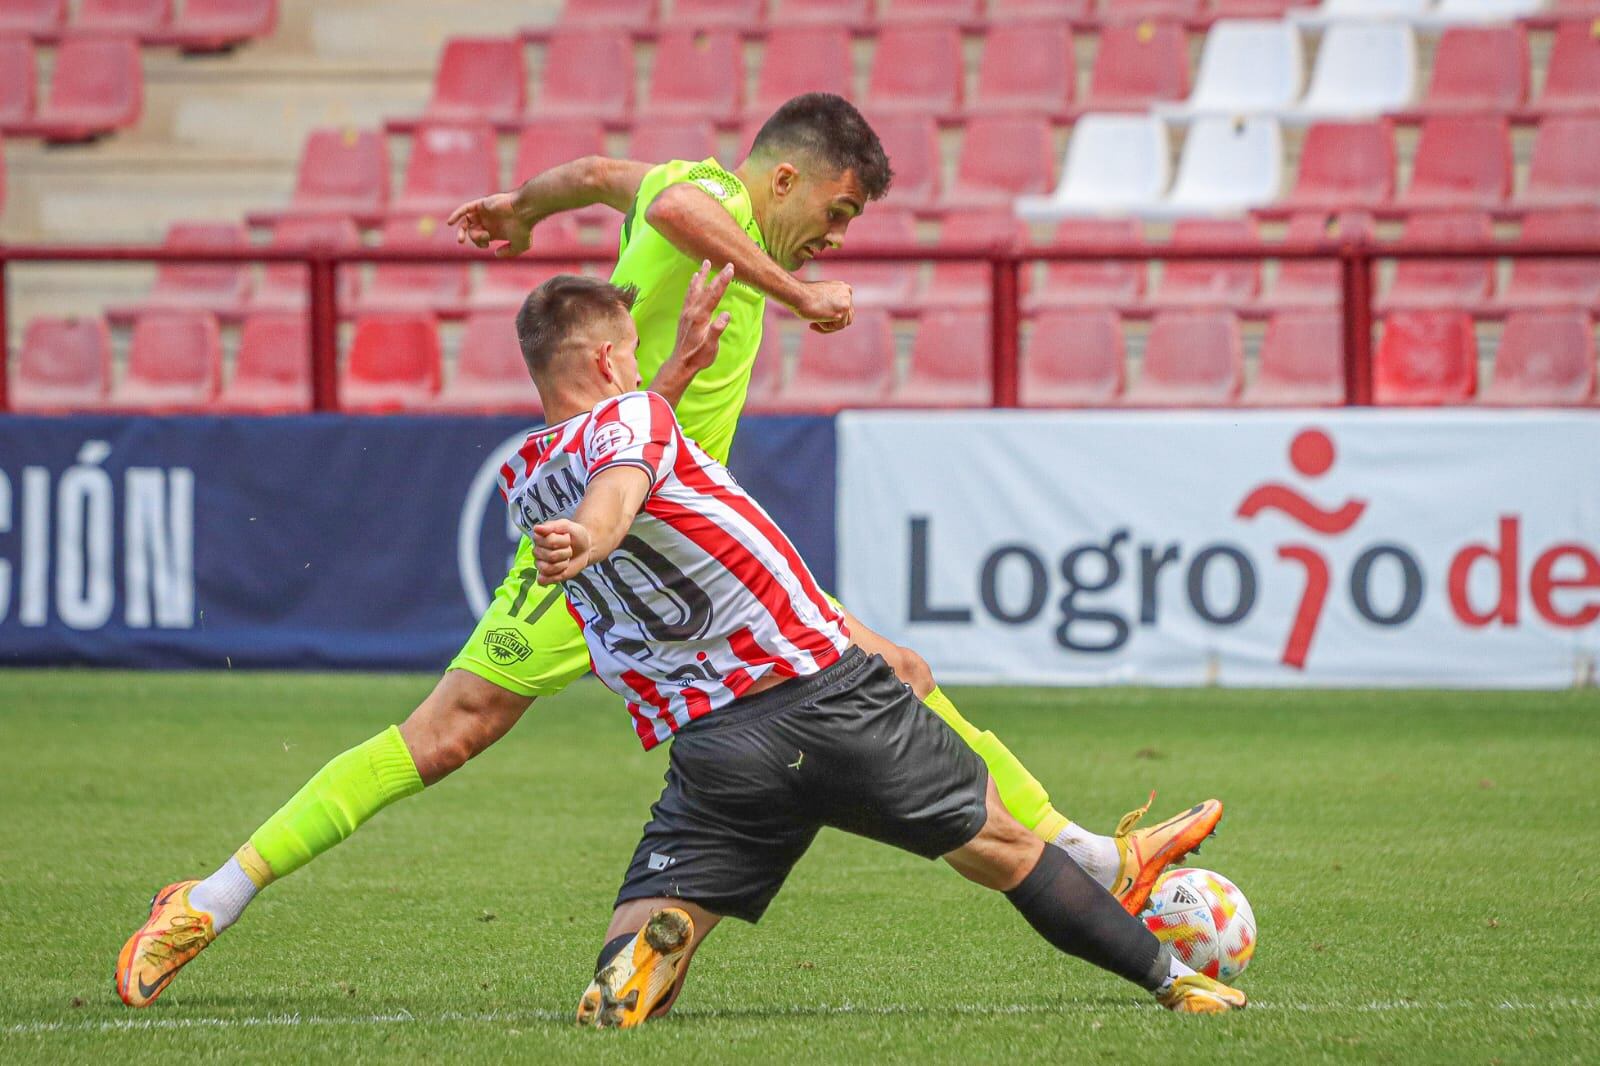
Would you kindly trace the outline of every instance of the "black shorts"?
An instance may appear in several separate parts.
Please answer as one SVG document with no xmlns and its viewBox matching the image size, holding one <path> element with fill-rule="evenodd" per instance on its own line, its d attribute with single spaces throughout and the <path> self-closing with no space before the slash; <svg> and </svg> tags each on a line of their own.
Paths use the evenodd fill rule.
<svg viewBox="0 0 1600 1066">
<path fill-rule="evenodd" d="M 977 835 L 986 820 L 987 768 L 979 756 L 904 686 L 883 659 L 852 648 L 831 668 L 738 701 L 682 728 L 672 742 L 664 792 L 654 806 L 616 901 L 676 896 L 718 914 L 757 922 L 821 827 L 833 826 L 934 859 L 960 847 Z"/>
</svg>

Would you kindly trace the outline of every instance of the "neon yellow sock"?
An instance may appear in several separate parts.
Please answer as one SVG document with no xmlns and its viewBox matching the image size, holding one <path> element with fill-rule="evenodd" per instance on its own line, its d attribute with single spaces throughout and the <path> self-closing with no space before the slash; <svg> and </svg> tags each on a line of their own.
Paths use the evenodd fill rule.
<svg viewBox="0 0 1600 1066">
<path fill-rule="evenodd" d="M 1069 821 L 1054 808 L 1044 787 L 993 732 L 981 732 L 964 718 L 940 688 L 936 687 L 921 701 L 940 716 L 985 762 L 1002 800 L 1009 811 L 1021 824 L 1049 844 Z"/>
<path fill-rule="evenodd" d="M 392 802 L 423 790 L 423 783 L 397 726 L 392 727 L 332 759 L 251 836 L 249 844 L 269 868 L 271 878 L 284 877 L 350 836 L 354 830 Z M 254 881 L 260 872 L 245 866 Z"/>
</svg>

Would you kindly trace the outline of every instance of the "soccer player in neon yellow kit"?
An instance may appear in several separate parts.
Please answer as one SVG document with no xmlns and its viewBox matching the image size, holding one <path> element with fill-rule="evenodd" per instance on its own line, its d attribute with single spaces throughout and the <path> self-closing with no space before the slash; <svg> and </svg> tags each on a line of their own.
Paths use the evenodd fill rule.
<svg viewBox="0 0 1600 1066">
<path fill-rule="evenodd" d="M 495 254 L 508 258 L 528 249 L 533 225 L 558 212 L 603 203 L 625 214 L 619 259 L 611 281 L 638 289 L 633 315 L 639 332 L 639 370 L 652 389 L 672 399 L 685 431 L 714 458 L 726 462 L 760 340 L 765 300 L 776 298 L 822 333 L 849 327 L 852 315 L 850 286 L 839 281 L 801 281 L 792 272 L 829 247 L 841 246 L 850 221 L 888 190 L 892 172 L 877 137 L 853 105 L 831 94 L 808 94 L 787 102 L 764 124 L 746 160 L 733 172 L 710 160 L 660 164 L 591 157 L 553 168 L 516 189 L 462 205 L 447 221 L 481 248 L 502 240 Z M 117 989 L 130 1007 L 154 1001 L 181 968 L 238 918 L 257 891 L 344 840 L 383 807 L 440 780 L 507 733 L 535 698 L 555 694 L 590 669 L 583 637 L 554 589 L 537 588 L 532 546 L 524 539 L 512 568 L 471 637 L 431 694 L 405 721 L 332 759 L 208 879 L 173 883 L 156 894 L 148 921 L 126 942 L 117 962 Z M 1161 868 L 1182 858 L 1216 828 L 1222 805 L 1210 799 L 1148 830 L 1133 828 L 1145 807 L 1129 814 L 1111 837 L 1090 833 L 1055 810 L 1045 790 L 998 738 L 969 724 L 938 687 L 921 657 L 886 640 L 847 614 L 855 643 L 885 658 L 904 682 L 982 757 L 1011 815 L 1042 839 L 1061 848 L 1133 912 L 1141 908 Z M 735 269 L 718 309 L 726 315 L 716 362 L 700 372 L 670 358 L 689 285 L 702 261 Z"/>
</svg>

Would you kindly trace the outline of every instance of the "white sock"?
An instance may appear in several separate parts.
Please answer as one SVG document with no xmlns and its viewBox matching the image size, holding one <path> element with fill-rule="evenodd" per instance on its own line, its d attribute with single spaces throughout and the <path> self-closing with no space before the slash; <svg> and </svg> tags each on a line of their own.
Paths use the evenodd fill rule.
<svg viewBox="0 0 1600 1066">
<path fill-rule="evenodd" d="M 190 906 L 208 913 L 213 917 L 215 931 L 219 933 L 236 921 L 259 890 L 235 857 L 231 857 L 222 867 L 191 890 L 189 900 Z"/>
<path fill-rule="evenodd" d="M 1157 996 L 1169 990 L 1173 983 L 1181 977 L 1192 975 L 1197 972 L 1180 960 L 1175 952 L 1170 955 L 1169 974 L 1156 991 Z"/>
<path fill-rule="evenodd" d="M 1056 836 L 1052 843 L 1066 852 L 1070 858 L 1104 888 L 1111 889 L 1121 867 L 1121 857 L 1113 838 L 1090 833 L 1078 824 L 1069 822 Z"/>
</svg>

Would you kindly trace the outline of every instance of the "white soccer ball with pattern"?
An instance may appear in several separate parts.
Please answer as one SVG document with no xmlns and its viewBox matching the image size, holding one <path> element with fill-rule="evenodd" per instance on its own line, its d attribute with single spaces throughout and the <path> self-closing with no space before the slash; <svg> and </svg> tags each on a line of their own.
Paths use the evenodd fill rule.
<svg viewBox="0 0 1600 1066">
<path fill-rule="evenodd" d="M 1257 928 L 1252 909 L 1244 894 L 1230 880 L 1212 871 L 1194 868 L 1170 869 L 1157 880 L 1141 919 L 1156 936 L 1171 946 L 1176 956 L 1196 971 L 1227 983 L 1243 972 L 1253 957 L 1257 942 Z"/>
</svg>

